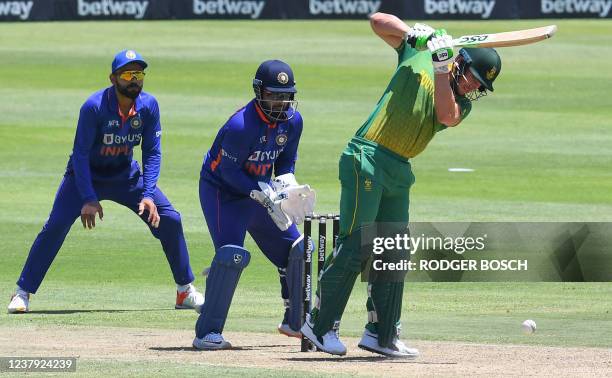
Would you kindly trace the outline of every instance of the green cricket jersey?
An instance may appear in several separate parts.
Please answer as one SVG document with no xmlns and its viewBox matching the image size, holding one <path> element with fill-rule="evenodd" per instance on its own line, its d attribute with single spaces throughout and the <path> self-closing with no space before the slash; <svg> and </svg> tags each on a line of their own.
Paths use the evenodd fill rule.
<svg viewBox="0 0 612 378">
<path fill-rule="evenodd" d="M 405 42 L 397 49 L 398 55 L 398 66 L 386 90 L 368 119 L 357 132 L 355 136 L 359 138 L 364 138 L 381 146 L 402 158 L 407 160 L 421 153 L 437 132 L 447 128 L 437 121 L 434 105 L 434 77 L 430 51 L 417 51 Z M 472 108 L 469 100 L 461 95 L 456 97 L 461 109 L 462 119 L 466 117 Z"/>
</svg>

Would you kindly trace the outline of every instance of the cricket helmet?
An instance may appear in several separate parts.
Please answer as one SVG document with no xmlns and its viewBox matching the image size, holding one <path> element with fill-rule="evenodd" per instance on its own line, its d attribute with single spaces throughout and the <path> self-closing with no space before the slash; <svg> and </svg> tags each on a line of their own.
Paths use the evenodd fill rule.
<svg viewBox="0 0 612 378">
<path fill-rule="evenodd" d="M 296 91 L 293 72 L 288 64 L 279 60 L 269 60 L 263 62 L 258 68 L 253 81 L 253 85 L 256 101 L 259 106 L 268 119 L 272 122 L 283 122 L 292 118 L 295 114 L 298 102 L 294 100 Z M 264 91 L 269 92 L 264 100 Z"/>
<path fill-rule="evenodd" d="M 498 53 L 493 48 L 463 48 L 458 52 L 463 58 L 463 62 L 480 83 L 482 84 L 481 91 L 485 89 L 494 92 L 493 82 L 499 74 L 501 70 L 501 59 Z"/>
</svg>

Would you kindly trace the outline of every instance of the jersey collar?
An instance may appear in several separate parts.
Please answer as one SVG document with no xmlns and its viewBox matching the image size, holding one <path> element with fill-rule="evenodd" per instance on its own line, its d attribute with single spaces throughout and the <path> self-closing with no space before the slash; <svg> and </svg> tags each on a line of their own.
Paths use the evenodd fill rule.
<svg viewBox="0 0 612 378">
<path fill-rule="evenodd" d="M 276 128 L 277 124 L 278 123 L 271 123 L 263 112 L 259 105 L 254 100 L 254 106 L 259 117 L 268 127 L 273 129 Z"/>
</svg>

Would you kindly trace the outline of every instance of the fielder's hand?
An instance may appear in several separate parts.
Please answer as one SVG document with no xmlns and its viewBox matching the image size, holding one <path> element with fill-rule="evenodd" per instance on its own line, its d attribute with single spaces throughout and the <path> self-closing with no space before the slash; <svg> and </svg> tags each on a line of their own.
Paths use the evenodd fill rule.
<svg viewBox="0 0 612 378">
<path fill-rule="evenodd" d="M 96 213 L 98 213 L 100 220 L 103 220 L 103 211 L 102 207 L 98 201 L 88 202 L 88 203 L 84 204 L 81 210 L 81 220 L 84 228 L 91 229 L 95 227 L 95 223 Z"/>
<path fill-rule="evenodd" d="M 157 210 L 156 206 L 152 199 L 144 197 L 139 204 L 138 216 L 142 216 L 145 210 L 149 212 L 148 216 L 147 221 L 152 227 L 157 228 L 159 227 L 160 217 Z"/>
<path fill-rule="evenodd" d="M 426 44 L 432 55 L 432 63 L 434 67 L 434 72 L 437 74 L 447 74 L 450 70 L 449 66 L 454 61 L 453 42 L 452 36 L 448 34 L 444 29 L 437 29 L 433 38 Z"/>
<path fill-rule="evenodd" d="M 406 34 L 405 37 L 406 41 L 414 48 L 420 51 L 424 51 L 427 50 L 427 43 L 430 38 L 434 35 L 435 29 L 425 24 L 416 23 Z"/>
</svg>

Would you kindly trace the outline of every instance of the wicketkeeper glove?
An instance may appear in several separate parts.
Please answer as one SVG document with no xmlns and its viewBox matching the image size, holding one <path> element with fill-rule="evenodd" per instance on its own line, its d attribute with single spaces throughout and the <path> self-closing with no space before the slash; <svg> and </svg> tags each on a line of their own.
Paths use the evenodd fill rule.
<svg viewBox="0 0 612 378">
<path fill-rule="evenodd" d="M 267 209 L 272 219 L 280 230 L 287 230 L 292 223 L 301 224 L 306 216 L 312 216 L 316 199 L 316 193 L 307 185 L 288 186 L 277 192 L 273 186 L 263 182 L 258 182 L 262 191 L 252 190 L 250 194 L 251 198 L 258 202 Z"/>
</svg>

